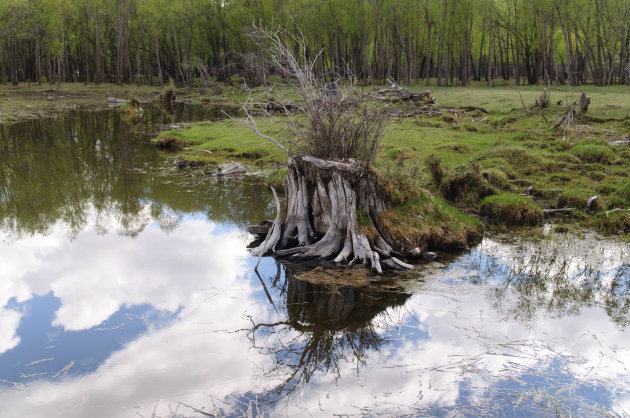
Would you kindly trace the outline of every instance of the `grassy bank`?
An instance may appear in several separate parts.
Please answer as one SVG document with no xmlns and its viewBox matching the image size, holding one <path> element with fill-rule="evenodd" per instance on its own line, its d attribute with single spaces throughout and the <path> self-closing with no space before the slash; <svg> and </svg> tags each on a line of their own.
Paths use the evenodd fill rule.
<svg viewBox="0 0 630 418">
<path fill-rule="evenodd" d="M 482 217 L 494 225 L 534 225 L 542 222 L 542 210 L 564 208 L 568 210 L 553 212 L 566 215 L 553 222 L 574 222 L 593 226 L 605 233 L 628 234 L 625 211 L 605 214 L 609 210 L 630 208 L 628 193 L 630 177 L 630 146 L 610 144 L 630 138 L 630 90 L 626 87 L 599 88 L 591 86 L 583 87 L 593 100 L 588 112 L 579 115 L 574 128 L 554 128 L 554 124 L 566 111 L 563 105 L 577 100 L 582 90 L 577 88 L 556 87 L 551 89 L 550 105 L 545 108 L 526 109 L 541 95 L 542 87 L 496 87 L 436 88 L 431 92 L 442 106 L 470 105 L 482 107 L 489 112 L 455 112 L 424 116 L 403 117 L 411 108 L 401 105 L 389 107 L 394 117 L 389 122 L 374 166 L 401 191 L 416 188 L 430 194 L 434 203 L 437 199 L 468 214 Z M 237 158 L 255 166 L 279 165 L 285 157 L 271 144 L 232 120 L 199 125 L 180 133 L 166 132 L 158 140 L 177 135 L 178 146 L 186 149 L 183 158 L 200 160 L 206 163 L 219 163 Z M 403 197 L 396 216 L 403 219 L 402 213 L 431 213 L 414 194 Z M 412 235 L 428 237 L 427 225 L 433 222 L 435 227 L 449 223 L 439 221 L 439 216 L 430 217 L 422 223 L 406 219 Z M 283 139 L 283 125 L 269 118 L 262 118 L 259 123 L 261 130 Z M 599 196 L 589 210 L 585 210 L 587 200 L 594 196 Z M 474 230 L 472 221 L 460 219 L 456 222 L 467 224 Z M 488 196 L 502 196 L 488 201 Z"/>
<path fill-rule="evenodd" d="M 611 144 L 628 139 L 630 130 L 630 89 L 622 86 L 602 88 L 590 86 L 579 88 L 552 87 L 550 105 L 545 108 L 526 109 L 541 95 L 542 86 L 516 87 L 505 85 L 488 89 L 480 86 L 432 89 L 432 94 L 442 106 L 470 105 L 483 107 L 488 113 L 477 111 L 458 111 L 412 116 L 413 108 L 406 105 L 391 105 L 388 110 L 391 114 L 375 164 L 387 184 L 396 205 L 394 212 L 385 214 L 394 234 L 432 242 L 449 237 L 453 243 L 474 240 L 480 232 L 479 217 L 494 225 L 539 224 L 541 210 L 566 208 L 554 221 L 591 225 L 603 232 L 613 234 L 630 234 L 629 216 L 625 209 L 630 209 L 630 146 Z M 210 166 L 234 160 L 259 168 L 279 168 L 285 160 L 284 154 L 268 141 L 255 135 L 250 129 L 230 120 L 202 123 L 182 131 L 168 131 L 155 138 L 156 144 L 181 161 Z M 0 121 L 12 121 L 78 105 L 106 104 L 106 97 L 135 98 L 147 101 L 159 96 L 160 88 L 147 86 L 86 85 L 65 83 L 59 88 L 48 86 L 0 86 Z M 216 84 L 206 89 L 175 89 L 177 96 L 208 105 L 233 105 L 246 98 L 246 92 L 237 85 Z M 577 100 L 583 89 L 593 98 L 588 112 L 578 116 L 577 125 L 568 129 L 552 127 L 565 111 L 563 105 Z M 262 117 L 257 119 L 260 130 L 287 142 L 286 129 L 282 122 Z M 598 196 L 589 211 L 584 208 L 592 196 Z M 264 102 L 264 88 L 254 92 Z M 276 182 L 280 181 L 279 171 L 274 171 L 272 176 Z M 415 86 L 410 90 L 423 91 L 425 86 Z M 284 91 L 292 99 L 296 92 Z M 365 87 L 364 92 L 372 92 L 372 87 Z"/>
<path fill-rule="evenodd" d="M 79 107 L 83 108 L 96 109 L 109 107 L 107 98 L 113 97 L 125 100 L 135 98 L 143 102 L 151 101 L 160 95 L 162 88 L 158 85 L 153 86 L 129 84 L 121 85 L 105 83 L 101 84 L 70 83 L 52 84 L 22 83 L 16 86 L 8 85 L 0 85 L 0 123 L 8 123 L 26 119 L 31 119 L 52 116 L 61 112 Z M 212 105 L 234 104 L 245 97 L 245 93 L 239 88 L 228 84 L 214 83 L 211 87 L 205 88 L 181 87 L 172 87 L 178 99 L 189 99 L 196 103 Z"/>
</svg>

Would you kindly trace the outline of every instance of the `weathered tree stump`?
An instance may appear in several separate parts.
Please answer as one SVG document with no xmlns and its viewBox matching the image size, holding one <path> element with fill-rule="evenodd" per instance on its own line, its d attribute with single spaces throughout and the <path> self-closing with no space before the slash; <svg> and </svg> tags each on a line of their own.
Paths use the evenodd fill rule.
<svg viewBox="0 0 630 418">
<path fill-rule="evenodd" d="M 277 218 L 263 243 L 252 251 L 253 255 L 260 256 L 270 252 L 282 257 L 288 256 L 298 259 L 331 259 L 338 263 L 343 262 L 369 264 L 378 272 L 382 272 L 381 261 L 390 267 L 408 269 L 414 267 L 397 259 L 385 233 L 379 225 L 379 217 L 386 208 L 382 192 L 379 188 L 376 173 L 357 160 L 350 160 L 342 162 L 330 161 L 308 156 L 292 156 L 288 158 L 286 192 L 287 198 L 284 216 Z M 358 209 L 369 218 L 369 225 L 359 221 Z"/>
</svg>

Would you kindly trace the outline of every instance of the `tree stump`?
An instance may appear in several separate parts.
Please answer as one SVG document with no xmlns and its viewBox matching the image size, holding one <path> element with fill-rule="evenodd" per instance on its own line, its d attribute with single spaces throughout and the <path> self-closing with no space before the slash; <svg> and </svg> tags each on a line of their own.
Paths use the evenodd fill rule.
<svg viewBox="0 0 630 418">
<path fill-rule="evenodd" d="M 254 256 L 261 256 L 271 251 L 278 256 L 300 259 L 332 259 L 338 263 L 343 262 L 369 264 L 378 272 L 382 273 L 381 262 L 393 268 L 410 269 L 414 267 L 405 263 L 393 256 L 393 250 L 388 241 L 387 236 L 379 225 L 379 219 L 386 207 L 383 197 L 383 192 L 379 189 L 376 173 L 357 160 L 351 159 L 343 162 L 331 161 L 308 156 L 292 156 L 288 158 L 286 190 L 287 200 L 284 216 L 277 218 L 263 243 L 251 251 Z M 359 217 L 358 210 L 368 217 L 369 221 Z"/>
<path fill-rule="evenodd" d="M 578 107 L 579 113 L 583 113 L 587 112 L 589 106 L 591 101 L 591 97 L 590 96 L 586 96 L 585 92 L 582 92 L 578 103 Z"/>
</svg>

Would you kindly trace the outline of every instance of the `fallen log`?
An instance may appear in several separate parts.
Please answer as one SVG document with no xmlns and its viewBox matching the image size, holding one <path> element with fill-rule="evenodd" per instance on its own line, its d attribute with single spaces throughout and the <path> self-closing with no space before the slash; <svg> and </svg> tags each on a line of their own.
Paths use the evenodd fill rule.
<svg viewBox="0 0 630 418">
<path fill-rule="evenodd" d="M 278 111 L 285 112 L 299 111 L 303 110 L 296 104 L 287 102 L 288 103 L 282 103 L 277 101 L 272 97 L 266 101 L 264 105 L 265 111 L 268 113 L 273 113 Z"/>
<path fill-rule="evenodd" d="M 485 114 L 490 114 L 485 108 L 474 106 L 422 106 L 406 111 L 399 111 L 387 114 L 391 118 L 402 118 L 418 116 L 420 115 L 429 117 L 438 116 L 446 113 L 456 115 L 459 113 L 478 111 Z M 484 120 L 480 120 L 479 122 Z"/>
<path fill-rule="evenodd" d="M 554 128 L 564 125 L 565 130 L 568 128 L 572 128 L 576 126 L 577 117 L 581 113 L 586 113 L 591 100 L 591 96 L 587 96 L 583 91 L 578 102 L 574 102 L 566 106 L 566 113 L 555 122 Z"/>
</svg>

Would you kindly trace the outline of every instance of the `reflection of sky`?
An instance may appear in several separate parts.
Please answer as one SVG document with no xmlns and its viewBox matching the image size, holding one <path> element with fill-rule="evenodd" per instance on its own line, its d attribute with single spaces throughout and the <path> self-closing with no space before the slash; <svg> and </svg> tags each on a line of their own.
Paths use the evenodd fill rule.
<svg viewBox="0 0 630 418">
<path fill-rule="evenodd" d="M 272 306 L 251 267 L 256 262 L 246 254 L 247 237 L 229 225 L 217 225 L 196 214 L 182 216 L 178 228 L 165 232 L 151 222 L 135 239 L 114 233 L 99 235 L 95 219 L 71 242 L 59 227 L 48 235 L 29 237 L 1 247 L 0 254 L 3 276 L 0 285 L 0 410 L 0 416 L 132 416 L 171 415 L 171 410 L 187 416 L 195 413 L 186 404 L 210 412 L 246 413 L 249 405 L 234 402 L 266 394 L 290 371 L 259 347 L 280 347 L 297 332 L 287 327 L 260 334 L 255 348 L 247 334 L 253 323 L 284 321 L 286 313 L 281 289 L 284 277 L 273 287 L 276 268 L 272 259 L 262 259 L 261 275 L 273 301 Z M 488 240 L 450 265 L 425 267 L 422 281 L 407 283 L 412 296 L 403 306 L 391 307 L 370 320 L 377 334 L 387 340 L 378 351 L 368 351 L 359 363 L 350 351 L 341 356 L 338 377 L 316 372 L 305 388 L 265 410 L 275 415 L 388 414 L 492 414 L 501 415 L 579 412 L 588 415 L 601 408 L 630 415 L 630 332 L 611 320 L 602 305 L 585 303 L 578 312 L 547 312 L 548 292 L 536 296 L 536 305 L 525 305 L 523 293 L 503 284 L 512 276 L 522 280 L 532 274 L 563 275 L 580 280 L 587 269 L 599 272 L 604 283 L 617 273 L 628 282 L 627 268 L 619 273 L 627 246 L 597 244 L 604 255 L 564 263 L 560 261 L 563 244 L 523 246 Z M 512 315 L 518 309 L 530 309 L 529 316 Z M 571 255 L 582 251 L 571 244 Z M 308 332 L 300 338 L 308 342 Z M 537 270 L 528 269 L 535 261 Z"/>
</svg>

